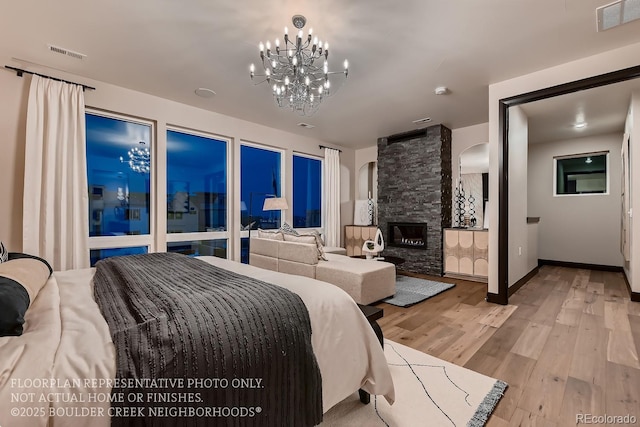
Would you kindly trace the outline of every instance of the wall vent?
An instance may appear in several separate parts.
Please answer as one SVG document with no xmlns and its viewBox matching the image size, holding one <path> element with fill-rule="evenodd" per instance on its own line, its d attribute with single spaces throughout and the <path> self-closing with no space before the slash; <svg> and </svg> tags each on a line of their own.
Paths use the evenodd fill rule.
<svg viewBox="0 0 640 427">
<path fill-rule="evenodd" d="M 620 0 L 596 9 L 597 25 L 597 30 L 600 32 L 631 22 L 640 18 L 640 0 Z"/>
<path fill-rule="evenodd" d="M 52 45 L 47 45 L 49 50 L 52 52 L 64 55 L 81 60 L 85 58 L 87 55 L 67 49 L 60 47 Z"/>
</svg>

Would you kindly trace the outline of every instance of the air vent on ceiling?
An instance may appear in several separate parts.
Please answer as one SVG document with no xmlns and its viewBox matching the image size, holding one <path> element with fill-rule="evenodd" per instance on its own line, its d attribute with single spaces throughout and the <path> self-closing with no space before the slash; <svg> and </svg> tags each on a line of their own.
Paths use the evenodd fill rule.
<svg viewBox="0 0 640 427">
<path fill-rule="evenodd" d="M 597 21 L 597 31 L 604 31 L 635 20 L 640 19 L 640 0 L 620 0 L 596 9 Z"/>
<path fill-rule="evenodd" d="M 298 126 L 308 129 L 314 128 L 315 126 L 310 124 L 304 123 L 300 122 L 302 123 L 298 123 L 297 126 Z"/>
<path fill-rule="evenodd" d="M 85 58 L 87 55 L 67 49 L 60 47 L 52 45 L 47 45 L 49 50 L 52 52 L 64 55 L 81 60 Z"/>
<path fill-rule="evenodd" d="M 403 133 L 395 134 L 387 137 L 387 143 L 388 145 L 399 142 L 406 141 L 413 139 L 419 138 L 427 135 L 427 128 L 420 129 L 411 131 Z"/>
<path fill-rule="evenodd" d="M 420 119 L 414 120 L 411 122 L 415 124 L 420 124 L 430 122 L 432 119 L 429 117 L 428 117 Z"/>
</svg>

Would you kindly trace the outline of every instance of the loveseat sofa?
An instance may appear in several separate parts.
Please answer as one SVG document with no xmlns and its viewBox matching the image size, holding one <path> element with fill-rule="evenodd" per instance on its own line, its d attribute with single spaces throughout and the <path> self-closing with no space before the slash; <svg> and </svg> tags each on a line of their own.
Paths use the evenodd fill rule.
<svg viewBox="0 0 640 427">
<path fill-rule="evenodd" d="M 396 272 L 393 264 L 380 261 L 350 258 L 345 255 L 330 253 L 323 254 L 326 259 L 319 259 L 318 249 L 315 243 L 305 243 L 257 237 L 252 237 L 250 243 L 250 264 L 258 267 L 290 274 L 305 276 L 331 283 L 339 287 L 349 294 L 358 304 L 369 304 L 393 295 L 395 291 L 395 282 Z"/>
</svg>

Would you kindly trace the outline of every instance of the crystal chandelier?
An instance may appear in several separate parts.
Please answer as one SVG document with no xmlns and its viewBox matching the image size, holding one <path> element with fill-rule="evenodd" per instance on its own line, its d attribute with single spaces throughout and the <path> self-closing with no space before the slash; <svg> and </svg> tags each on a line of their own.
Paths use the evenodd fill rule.
<svg viewBox="0 0 640 427">
<path fill-rule="evenodd" d="M 146 145 L 145 141 L 140 141 L 139 146 L 130 148 L 128 151 L 128 158 L 129 156 L 128 164 L 131 170 L 138 173 L 149 173 L 150 169 L 150 152 Z M 125 162 L 124 158 L 120 155 L 120 162 L 123 163 Z"/>
<path fill-rule="evenodd" d="M 261 41 L 259 47 L 264 74 L 255 74 L 255 64 L 250 65 L 250 75 L 252 80 L 256 77 L 263 77 L 255 85 L 265 82 L 272 85 L 273 95 L 279 107 L 288 107 L 301 115 L 311 115 L 317 110 L 324 97 L 331 95 L 331 84 L 328 76 L 335 74 L 343 74 L 348 77 L 348 61 L 344 60 L 344 71 L 329 71 L 328 66 L 329 44 L 318 40 L 318 36 L 314 37 L 312 28 L 305 39 L 302 29 L 306 23 L 306 17 L 296 14 L 292 19 L 294 27 L 298 29 L 297 35 L 291 40 L 288 35 L 288 27 L 284 28 L 284 45 L 280 46 L 280 40 L 276 38 L 274 47 L 268 40 L 264 45 Z"/>
</svg>

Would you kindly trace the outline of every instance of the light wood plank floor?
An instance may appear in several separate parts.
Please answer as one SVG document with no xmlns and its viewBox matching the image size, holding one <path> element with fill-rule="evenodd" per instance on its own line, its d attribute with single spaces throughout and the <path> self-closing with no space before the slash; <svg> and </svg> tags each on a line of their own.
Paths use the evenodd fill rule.
<svg viewBox="0 0 640 427">
<path fill-rule="evenodd" d="M 631 302 L 621 273 L 543 266 L 539 273 L 510 298 L 508 307 L 485 302 L 486 284 L 453 279 L 418 275 L 414 276 L 458 284 L 455 288 L 412 307 L 402 308 L 383 303 L 377 305 L 384 309 L 384 316 L 379 322 L 385 337 L 437 357 L 507 382 L 509 386 L 487 426 L 551 426 L 560 427 L 576 425 L 576 414 L 635 416 L 640 425 L 640 302 Z"/>
</svg>

